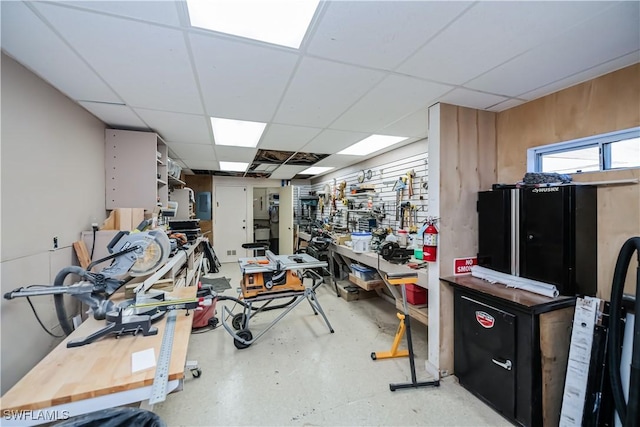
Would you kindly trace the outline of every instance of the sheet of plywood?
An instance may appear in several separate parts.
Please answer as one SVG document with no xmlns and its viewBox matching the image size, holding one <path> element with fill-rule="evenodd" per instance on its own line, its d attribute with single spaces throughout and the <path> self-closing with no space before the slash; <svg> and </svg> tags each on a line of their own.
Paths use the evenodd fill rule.
<svg viewBox="0 0 640 427">
<path fill-rule="evenodd" d="M 539 315 L 542 385 L 543 426 L 557 426 L 559 422 L 569 350 L 571 338 L 571 328 L 574 312 L 574 306 L 546 313 Z"/>
<path fill-rule="evenodd" d="M 440 239 L 438 247 L 438 278 L 453 275 L 453 258 L 476 256 L 477 252 L 477 217 L 476 210 L 477 192 L 486 189 L 496 181 L 496 164 L 495 113 L 444 104 L 440 104 L 439 118 L 439 143 L 438 158 L 432 158 L 430 153 L 430 162 L 439 162 L 439 223 Z M 446 284 L 441 282 L 438 289 L 439 293 L 438 299 L 439 313 L 436 320 L 431 316 L 432 322 L 439 322 L 439 365 L 441 372 L 453 373 L 453 290 Z"/>
<path fill-rule="evenodd" d="M 526 150 L 532 147 L 575 139 L 640 126 L 640 64 L 636 64 L 617 71 L 538 99 L 501 112 L 497 114 L 498 180 L 504 183 L 513 183 L 522 179 L 526 170 Z"/>
</svg>

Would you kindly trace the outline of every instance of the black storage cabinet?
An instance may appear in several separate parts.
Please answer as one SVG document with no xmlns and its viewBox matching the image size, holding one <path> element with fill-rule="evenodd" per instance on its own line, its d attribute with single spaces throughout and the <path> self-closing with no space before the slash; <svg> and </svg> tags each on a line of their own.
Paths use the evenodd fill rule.
<svg viewBox="0 0 640 427">
<path fill-rule="evenodd" d="M 597 187 L 585 185 L 564 185 L 550 187 L 510 189 L 498 189 L 491 191 L 479 192 L 477 205 L 479 234 L 478 249 L 478 264 L 498 271 L 555 285 L 562 296 L 582 295 L 595 296 L 597 287 Z"/>
<path fill-rule="evenodd" d="M 454 286 L 454 372 L 460 384 L 515 424 L 526 426 L 543 426 L 543 381 L 540 339 L 540 315 L 556 310 L 570 309 L 563 317 L 565 324 L 557 323 L 559 330 L 568 337 L 575 299 L 570 297 L 548 298 L 520 290 L 508 289 L 503 285 L 495 285 L 469 276 L 442 279 Z M 560 344 L 564 354 L 553 355 L 561 362 L 568 357 L 569 339 Z M 492 288 L 503 291 L 505 298 L 491 293 Z M 564 383 L 564 376 L 552 379 Z M 522 301 L 517 295 L 522 293 L 526 295 Z M 555 389 L 561 392 L 562 388 L 555 384 Z M 559 417 L 559 408 L 555 416 Z M 566 369 L 565 363 L 561 369 Z"/>
</svg>

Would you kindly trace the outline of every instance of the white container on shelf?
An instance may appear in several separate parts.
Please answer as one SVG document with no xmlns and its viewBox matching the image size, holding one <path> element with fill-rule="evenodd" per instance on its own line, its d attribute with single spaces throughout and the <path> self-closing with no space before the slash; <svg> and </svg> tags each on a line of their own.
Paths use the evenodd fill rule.
<svg viewBox="0 0 640 427">
<path fill-rule="evenodd" d="M 352 248 L 353 252 L 358 253 L 362 253 L 370 251 L 370 243 L 372 238 L 371 233 L 367 232 L 353 232 L 351 234 Z"/>
<path fill-rule="evenodd" d="M 408 234 L 407 230 L 405 230 L 401 229 L 397 231 L 398 238 L 398 242 L 399 246 L 403 247 L 407 247 L 408 243 Z"/>
</svg>

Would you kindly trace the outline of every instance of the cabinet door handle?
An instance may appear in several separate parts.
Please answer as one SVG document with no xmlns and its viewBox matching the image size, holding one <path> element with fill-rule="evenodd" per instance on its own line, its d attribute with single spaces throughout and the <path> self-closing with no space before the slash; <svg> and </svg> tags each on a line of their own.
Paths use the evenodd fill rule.
<svg viewBox="0 0 640 427">
<path fill-rule="evenodd" d="M 501 362 L 495 359 L 492 359 L 492 362 L 497 365 L 509 371 L 512 370 L 512 364 L 511 360 L 506 360 L 505 362 Z"/>
</svg>

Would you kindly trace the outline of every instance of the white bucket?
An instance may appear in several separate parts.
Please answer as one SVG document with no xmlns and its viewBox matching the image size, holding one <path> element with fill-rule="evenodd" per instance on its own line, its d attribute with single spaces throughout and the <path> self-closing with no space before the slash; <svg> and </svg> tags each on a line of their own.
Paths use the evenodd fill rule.
<svg viewBox="0 0 640 427">
<path fill-rule="evenodd" d="M 365 232 L 355 232 L 351 234 L 352 248 L 353 252 L 357 253 L 361 253 L 368 252 L 370 248 L 371 237 L 372 239 L 371 233 Z"/>
</svg>

